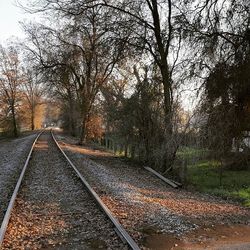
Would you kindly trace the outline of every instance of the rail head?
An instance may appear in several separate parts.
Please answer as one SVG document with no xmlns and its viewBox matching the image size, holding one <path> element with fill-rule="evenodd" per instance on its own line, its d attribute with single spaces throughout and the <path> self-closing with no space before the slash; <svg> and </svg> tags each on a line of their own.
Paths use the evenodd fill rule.
<svg viewBox="0 0 250 250">
<path fill-rule="evenodd" d="M 40 136 L 44 131 L 44 130 L 37 135 L 32 145 L 27 158 L 24 165 L 14 190 L 9 203 L 3 219 L 0 230 L 0 249 L 3 242 L 4 238 L 8 225 L 11 215 L 12 210 L 14 206 L 16 198 L 22 182 L 24 176 L 30 159 L 35 145 L 37 141 Z"/>
<path fill-rule="evenodd" d="M 115 228 L 118 232 L 118 236 L 122 238 L 130 247 L 131 249 L 136 250 L 140 250 L 139 246 L 137 244 L 124 228 L 114 216 L 98 195 L 93 189 L 90 185 L 78 170 L 77 168 L 68 157 L 59 144 L 56 139 L 54 135 L 52 130 L 51 129 L 51 133 L 55 143 L 72 168 L 73 168 L 79 178 L 93 197 L 97 203 L 111 221 L 115 227 Z"/>
</svg>

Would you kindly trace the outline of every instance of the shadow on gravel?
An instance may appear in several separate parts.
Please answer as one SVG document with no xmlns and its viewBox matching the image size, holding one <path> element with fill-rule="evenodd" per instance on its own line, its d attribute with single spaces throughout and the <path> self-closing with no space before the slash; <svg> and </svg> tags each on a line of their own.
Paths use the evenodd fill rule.
<svg viewBox="0 0 250 250">
<path fill-rule="evenodd" d="M 63 149 L 75 154 L 79 154 L 88 159 L 90 156 L 94 156 L 97 163 L 98 171 L 103 172 L 109 181 L 115 193 L 117 188 L 121 196 L 131 199 L 135 203 L 137 202 L 149 204 L 157 204 L 160 206 L 169 210 L 175 214 L 182 216 L 186 216 L 190 219 L 208 218 L 212 218 L 216 217 L 221 219 L 226 218 L 232 218 L 232 215 L 242 217 L 249 216 L 250 221 L 250 210 L 246 208 L 246 209 L 236 204 L 227 202 L 221 199 L 197 193 L 193 193 L 183 190 L 177 190 L 170 188 L 157 179 L 153 177 L 143 169 L 129 166 L 120 161 L 114 157 L 112 158 L 108 153 L 97 150 L 92 150 L 89 148 L 82 147 L 75 145 L 65 144 L 61 145 Z M 108 157 L 108 161 L 102 160 Z M 102 183 L 104 185 L 108 184 Z"/>
</svg>

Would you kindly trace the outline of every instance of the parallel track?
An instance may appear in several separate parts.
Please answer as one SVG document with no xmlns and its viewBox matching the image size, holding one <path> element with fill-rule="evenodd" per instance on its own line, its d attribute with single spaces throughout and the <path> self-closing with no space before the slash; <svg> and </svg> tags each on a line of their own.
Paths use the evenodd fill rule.
<svg viewBox="0 0 250 250">
<path fill-rule="evenodd" d="M 131 249 L 135 250 L 139 250 L 140 248 L 122 226 L 107 207 L 102 201 L 86 180 L 80 173 L 77 168 L 67 156 L 61 148 L 54 135 L 52 131 L 51 130 L 51 134 L 54 141 L 60 151 L 67 161 L 67 162 L 72 168 L 77 176 L 81 181 L 87 189 L 87 190 L 108 218 L 112 223 L 114 227 L 115 231 L 118 235 Z M 32 146 L 20 176 L 17 183 L 14 191 L 11 198 L 6 212 L 0 229 L 0 249 L 3 242 L 8 226 L 9 221 L 11 216 L 11 213 L 15 204 L 15 201 L 27 168 L 35 145 L 39 137 L 42 133 L 42 131 L 36 138 Z"/>
<path fill-rule="evenodd" d="M 14 191 L 12 195 L 3 219 L 0 230 L 0 249 L 4 239 L 4 236 L 6 232 L 13 207 L 14 207 L 15 201 L 20 187 L 24 176 L 29 162 L 35 145 L 38 139 L 43 132 L 42 130 L 35 139 L 33 143 L 27 158 L 23 168 L 16 185 Z"/>
</svg>

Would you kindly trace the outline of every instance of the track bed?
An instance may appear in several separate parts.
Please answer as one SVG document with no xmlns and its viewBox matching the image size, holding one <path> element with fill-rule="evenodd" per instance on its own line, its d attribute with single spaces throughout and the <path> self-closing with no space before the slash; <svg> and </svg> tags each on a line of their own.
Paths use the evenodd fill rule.
<svg viewBox="0 0 250 250">
<path fill-rule="evenodd" d="M 98 147 L 89 145 L 81 146 L 77 145 L 77 139 L 58 132 L 57 137 L 62 148 L 102 199 L 126 230 L 133 238 L 142 249 L 151 249 L 158 250 L 177 249 L 181 250 L 194 249 L 211 249 L 209 247 L 213 247 L 212 249 L 225 249 L 223 247 L 231 249 L 238 249 L 234 245 L 246 244 L 250 250 L 250 210 L 241 206 L 237 203 L 230 200 L 226 201 L 216 197 L 182 189 L 175 189 L 170 187 L 149 172 L 139 166 L 135 163 L 131 164 Z"/>
<path fill-rule="evenodd" d="M 33 133 L 26 136 L 17 139 L 11 140 L 0 140 L 0 222 L 2 221 L 10 199 L 21 171 L 26 159 L 29 152 L 31 146 L 37 134 Z"/>
<path fill-rule="evenodd" d="M 49 132 L 45 132 L 39 139 L 36 145 L 15 204 L 5 237 L 2 249 L 99 249 L 128 249 L 127 245 L 122 242 L 115 232 L 114 227 L 97 205 L 63 157 L 56 146 Z"/>
</svg>

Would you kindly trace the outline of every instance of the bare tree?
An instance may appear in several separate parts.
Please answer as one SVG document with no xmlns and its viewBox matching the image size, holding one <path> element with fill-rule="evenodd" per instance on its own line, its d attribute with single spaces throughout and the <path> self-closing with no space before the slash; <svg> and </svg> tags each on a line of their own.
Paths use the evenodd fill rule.
<svg viewBox="0 0 250 250">
<path fill-rule="evenodd" d="M 125 47 L 127 37 L 120 39 L 119 32 L 108 26 L 106 22 L 111 13 L 97 7 L 88 10 L 84 15 L 75 18 L 72 23 L 67 24 L 63 26 L 62 30 L 57 30 L 47 27 L 41 25 L 36 27 L 26 28 L 27 33 L 33 43 L 33 48 L 30 50 L 38 62 L 45 71 L 49 70 L 52 74 L 56 68 L 65 68 L 69 74 L 69 80 L 74 86 L 77 99 L 80 107 L 81 123 L 81 130 L 79 143 L 82 144 L 85 140 L 86 131 L 86 126 L 93 103 L 101 85 L 105 83 L 112 72 L 115 65 L 122 59 L 122 55 Z M 65 53 L 68 55 L 67 60 L 65 60 Z"/>
<path fill-rule="evenodd" d="M 41 86 L 41 78 L 34 68 L 32 69 L 27 68 L 29 69 L 24 69 L 24 80 L 22 85 L 24 89 L 24 95 L 28 103 L 29 108 L 30 112 L 30 118 L 31 130 L 35 130 L 35 123 L 36 109 L 39 104 L 41 104 L 41 98 L 43 94 L 43 89 Z"/>
<path fill-rule="evenodd" d="M 161 82 L 163 87 L 164 99 L 165 127 L 165 135 L 166 139 L 165 144 L 166 151 L 163 165 L 163 169 L 167 168 L 168 163 L 172 164 L 172 157 L 175 153 L 175 147 L 171 147 L 171 141 L 174 141 L 173 134 L 173 72 L 179 57 L 181 38 L 180 26 L 177 18 L 180 13 L 175 3 L 171 0 L 160 1 L 156 0 L 124 1 L 105 1 L 101 0 L 79 1 L 81 2 L 56 0 L 57 1 L 44 0 L 37 6 L 33 7 L 33 12 L 40 11 L 51 11 L 60 12 L 69 17 L 80 17 L 90 9 L 100 8 L 104 10 L 113 10 L 109 12 L 118 17 L 114 20 L 114 24 L 118 24 L 120 30 L 126 33 L 131 32 L 133 39 L 129 39 L 127 43 L 141 52 L 148 52 L 159 68 L 161 75 Z"/>
<path fill-rule="evenodd" d="M 12 127 L 14 136 L 18 136 L 17 119 L 17 108 L 19 104 L 19 99 L 20 97 L 18 92 L 21 84 L 23 80 L 23 77 L 21 72 L 19 59 L 17 51 L 15 47 L 11 46 L 7 48 L 0 46 L 0 88 L 1 100 L 6 106 L 6 114 L 5 112 L 6 117 L 3 119 L 11 118 Z"/>
<path fill-rule="evenodd" d="M 172 108 L 172 81 L 171 77 L 173 72 L 173 67 L 177 58 L 178 60 L 179 49 L 176 51 L 174 61 L 170 61 L 169 56 L 173 56 L 171 49 L 171 46 L 175 38 L 180 39 L 179 26 L 175 27 L 176 23 L 175 17 L 178 13 L 171 0 L 165 1 L 150 0 L 148 1 L 141 0 L 136 2 L 126 1 L 119 2 L 94 0 L 85 2 L 76 2 L 74 1 L 66 2 L 59 0 L 56 1 L 44 0 L 44 10 L 49 9 L 60 11 L 66 15 L 75 16 L 80 16 L 89 9 L 99 7 L 112 9 L 114 13 L 120 13 L 121 18 L 116 20 L 120 24 L 120 28 L 123 29 L 131 30 L 131 28 L 137 28 L 133 33 L 134 43 L 131 40 L 129 44 L 138 47 L 141 41 L 140 49 L 146 49 L 150 53 L 157 64 L 161 72 L 163 87 L 164 85 L 164 95 L 166 127 L 170 135 L 172 132 L 171 118 Z M 127 26 L 134 23 L 132 26 Z"/>
</svg>

